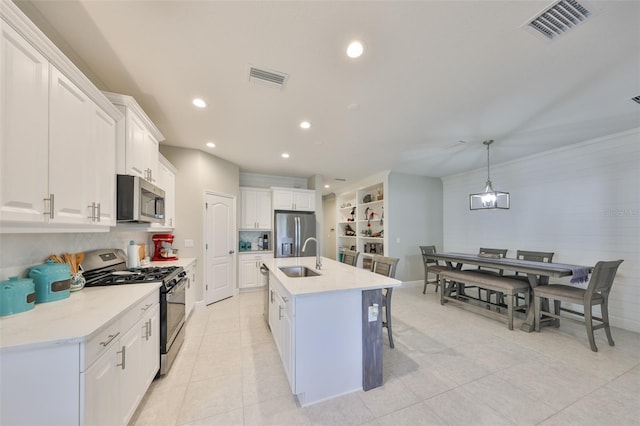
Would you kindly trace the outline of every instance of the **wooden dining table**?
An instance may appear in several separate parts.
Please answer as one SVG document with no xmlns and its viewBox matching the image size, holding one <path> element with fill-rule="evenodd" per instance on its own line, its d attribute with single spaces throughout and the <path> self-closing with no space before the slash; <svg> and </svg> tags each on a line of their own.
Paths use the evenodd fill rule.
<svg viewBox="0 0 640 426">
<path fill-rule="evenodd" d="M 501 258 L 485 256 L 478 254 L 456 253 L 445 252 L 429 254 L 429 258 L 444 262 L 450 270 L 461 270 L 463 265 L 474 265 L 489 268 L 516 272 L 527 276 L 529 282 L 531 295 L 530 300 L 533 301 L 533 289 L 539 285 L 547 285 L 549 277 L 563 277 L 575 275 L 585 279 L 593 268 L 589 266 L 523 260 L 512 258 Z M 534 330 L 536 320 L 532 301 L 527 308 L 525 321 L 521 326 L 521 331 L 530 332 Z"/>
</svg>

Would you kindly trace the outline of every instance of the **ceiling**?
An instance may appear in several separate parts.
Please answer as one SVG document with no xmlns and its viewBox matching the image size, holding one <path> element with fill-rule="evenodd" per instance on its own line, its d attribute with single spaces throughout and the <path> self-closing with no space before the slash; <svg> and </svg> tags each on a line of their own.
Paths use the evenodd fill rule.
<svg viewBox="0 0 640 426">
<path fill-rule="evenodd" d="M 526 23 L 553 2 L 549 1 L 194 1 L 44 1 L 16 2 L 99 88 L 133 96 L 166 137 L 164 144 L 202 150 L 237 164 L 242 172 L 301 177 L 320 175 L 333 191 L 381 170 L 440 177 L 486 166 L 485 138 L 496 140 L 491 149 L 492 164 L 634 128 L 640 126 L 640 105 L 629 99 L 640 94 L 640 1 L 580 1 L 593 13 L 591 19 L 551 41 L 526 29 Z M 284 72 L 290 76 L 282 90 L 249 82 L 249 66 Z M 350 59 L 344 52 L 352 39 L 362 40 L 366 50 L 360 58 Z M 197 96 L 209 103 L 205 109 L 197 109 L 190 103 Z M 298 127 L 301 120 L 312 122 L 310 130 Z M 286 150 L 291 156 L 285 160 L 279 155 Z M 210 140 L 217 145 L 212 149 L 205 146 Z"/>
</svg>

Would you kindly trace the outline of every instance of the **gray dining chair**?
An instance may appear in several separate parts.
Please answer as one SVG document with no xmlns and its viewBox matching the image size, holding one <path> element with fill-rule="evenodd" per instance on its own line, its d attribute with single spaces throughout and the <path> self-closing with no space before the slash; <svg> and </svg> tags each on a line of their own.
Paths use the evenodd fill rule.
<svg viewBox="0 0 640 426">
<path fill-rule="evenodd" d="M 373 257 L 371 269 L 372 272 L 387 276 L 393 278 L 395 277 L 396 269 L 399 259 L 397 258 L 386 257 L 379 255 Z M 382 323 L 383 328 L 387 328 L 390 345 L 391 348 L 394 348 L 394 344 L 392 334 L 391 305 L 391 300 L 393 288 L 384 288 L 382 291 L 382 304 L 384 311 Z"/>
<path fill-rule="evenodd" d="M 601 261 L 596 264 L 586 289 L 572 285 L 556 284 L 543 285 L 535 287 L 533 291 L 534 297 L 535 330 L 540 332 L 540 323 L 544 315 L 555 319 L 558 327 L 560 318 L 585 323 L 591 350 L 597 352 L 593 331 L 597 329 L 604 328 L 610 346 L 615 346 L 612 338 L 608 313 L 608 298 L 618 268 L 623 260 L 615 261 Z M 548 299 L 549 303 L 553 300 L 554 312 L 541 312 L 542 298 Z M 583 306 L 583 313 L 562 306 L 562 302 Z M 601 306 L 601 318 L 593 316 L 593 306 Z M 560 315 L 561 311 L 568 312 L 574 316 Z M 575 316 L 582 317 L 585 321 L 577 320 Z M 594 320 L 601 324 L 594 325 Z"/>
<path fill-rule="evenodd" d="M 517 250 L 516 254 L 516 258 L 521 260 L 542 262 L 547 263 L 551 263 L 555 252 L 545 252 L 533 251 Z M 529 279 L 527 275 L 521 273 L 515 272 L 511 277 L 528 283 Z M 548 284 L 549 276 L 541 276 L 537 279 L 539 284 Z M 519 301 L 524 299 L 518 295 L 515 301 L 517 309 L 521 310 L 523 306 L 519 304 Z"/>
<path fill-rule="evenodd" d="M 425 277 L 424 280 L 423 294 L 426 294 L 427 285 L 432 283 L 435 287 L 435 291 L 437 292 L 440 285 L 439 278 L 439 273 L 447 269 L 447 267 L 439 264 L 437 260 L 428 256 L 437 252 L 434 244 L 429 246 L 419 246 L 421 251 L 423 260 Z M 428 277 L 429 273 L 435 274 L 436 278 L 437 279 L 429 281 Z"/>
<path fill-rule="evenodd" d="M 343 254 L 342 261 L 342 262 L 351 266 L 356 266 L 358 257 L 359 257 L 360 253 L 360 252 L 352 250 L 345 250 Z"/>
</svg>

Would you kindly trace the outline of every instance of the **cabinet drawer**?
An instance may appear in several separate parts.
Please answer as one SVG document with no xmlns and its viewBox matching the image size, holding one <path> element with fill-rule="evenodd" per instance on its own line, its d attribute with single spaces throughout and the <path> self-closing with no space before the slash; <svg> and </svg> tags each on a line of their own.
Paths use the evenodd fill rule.
<svg viewBox="0 0 640 426">
<path fill-rule="evenodd" d="M 123 332 L 126 332 L 132 327 L 155 305 L 159 303 L 159 289 L 148 296 L 143 300 L 131 309 L 126 312 L 120 321 Z"/>
<path fill-rule="evenodd" d="M 80 371 L 83 372 L 90 366 L 121 337 L 122 333 L 121 322 L 117 320 L 99 332 L 93 337 L 81 346 Z"/>
</svg>

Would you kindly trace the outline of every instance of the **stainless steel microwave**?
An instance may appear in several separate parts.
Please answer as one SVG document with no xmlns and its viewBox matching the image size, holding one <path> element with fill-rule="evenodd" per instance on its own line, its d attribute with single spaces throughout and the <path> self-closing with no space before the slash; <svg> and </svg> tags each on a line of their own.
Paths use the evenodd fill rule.
<svg viewBox="0 0 640 426">
<path fill-rule="evenodd" d="M 117 222 L 150 222 L 163 223 L 165 216 L 165 191 L 137 176 L 127 175 L 117 175 Z"/>
</svg>

